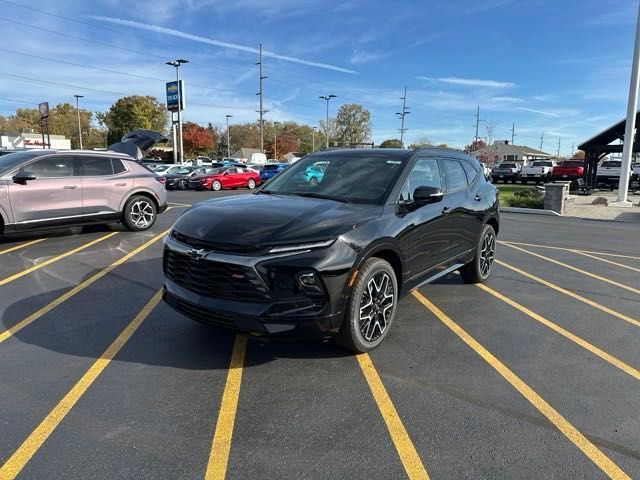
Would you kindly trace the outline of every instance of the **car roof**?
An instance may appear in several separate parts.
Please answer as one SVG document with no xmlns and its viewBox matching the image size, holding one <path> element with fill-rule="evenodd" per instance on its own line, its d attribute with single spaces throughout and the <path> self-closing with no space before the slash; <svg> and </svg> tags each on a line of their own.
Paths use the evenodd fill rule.
<svg viewBox="0 0 640 480">
<path fill-rule="evenodd" d="M 383 156 L 400 160 L 408 159 L 418 155 L 421 156 L 434 156 L 461 159 L 476 164 L 480 164 L 477 159 L 462 152 L 453 149 L 433 147 L 425 147 L 412 150 L 404 149 L 371 148 L 361 149 L 339 149 L 323 150 L 309 154 L 316 158 L 320 157 L 327 158 L 341 156 L 348 154 L 354 157 Z"/>
<path fill-rule="evenodd" d="M 25 150 L 16 150 L 16 154 L 18 152 L 24 153 L 29 152 L 29 153 L 33 152 L 33 157 L 35 157 L 53 154 L 82 155 L 92 155 L 101 156 L 116 157 L 129 160 L 135 160 L 128 155 L 122 153 L 111 151 L 106 151 L 102 150 L 98 151 L 92 150 L 70 150 L 48 149 L 27 149 Z"/>
</svg>

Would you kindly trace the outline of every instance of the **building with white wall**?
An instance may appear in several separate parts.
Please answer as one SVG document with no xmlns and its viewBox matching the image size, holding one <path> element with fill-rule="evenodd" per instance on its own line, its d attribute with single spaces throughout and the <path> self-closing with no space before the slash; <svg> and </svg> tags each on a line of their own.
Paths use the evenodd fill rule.
<svg viewBox="0 0 640 480">
<path fill-rule="evenodd" d="M 43 149 L 42 135 L 40 133 L 22 132 L 20 133 L 14 133 L 0 134 L 0 149 Z M 66 150 L 71 149 L 71 141 L 62 135 L 50 135 L 50 148 L 53 149 Z M 45 143 L 44 147 L 47 148 L 47 137 L 45 134 Z"/>
<path fill-rule="evenodd" d="M 534 160 L 543 159 L 552 159 L 553 155 L 525 146 L 514 145 L 506 140 L 500 140 L 484 148 L 468 153 L 479 160 L 491 165 L 507 161 L 521 163 L 525 165 Z"/>
</svg>

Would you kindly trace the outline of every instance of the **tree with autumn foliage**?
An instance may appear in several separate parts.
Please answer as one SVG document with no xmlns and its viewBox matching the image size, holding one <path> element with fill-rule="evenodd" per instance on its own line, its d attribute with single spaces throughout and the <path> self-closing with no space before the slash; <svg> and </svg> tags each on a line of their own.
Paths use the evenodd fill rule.
<svg viewBox="0 0 640 480">
<path fill-rule="evenodd" d="M 298 151 L 299 147 L 298 139 L 294 133 L 290 131 L 283 131 L 277 135 L 277 158 L 274 156 L 275 152 L 274 143 L 270 142 L 265 145 L 265 151 L 270 158 L 275 158 L 279 160 L 283 159 L 285 154 Z"/>
<path fill-rule="evenodd" d="M 214 131 L 208 129 L 200 126 L 194 123 L 185 123 L 183 126 L 183 145 L 185 155 L 189 157 L 206 154 L 212 151 L 215 146 L 216 140 Z"/>
<path fill-rule="evenodd" d="M 468 145 L 464 148 L 464 152 L 466 153 L 470 153 L 487 147 L 487 143 L 485 142 L 481 139 L 478 139 L 473 141 L 470 145 Z"/>
</svg>

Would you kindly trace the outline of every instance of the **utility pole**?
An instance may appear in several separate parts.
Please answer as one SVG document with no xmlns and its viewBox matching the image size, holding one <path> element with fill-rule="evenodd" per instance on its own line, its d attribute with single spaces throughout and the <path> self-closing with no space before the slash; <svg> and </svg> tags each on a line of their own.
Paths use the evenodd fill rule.
<svg viewBox="0 0 640 480">
<path fill-rule="evenodd" d="M 620 177 L 617 201 L 609 205 L 616 206 L 632 207 L 632 202 L 628 201 L 629 174 L 631 169 L 631 164 L 635 142 L 635 135 L 638 95 L 638 91 L 640 84 L 640 11 L 639 9 L 637 22 L 630 84 L 626 124 Z"/>
<path fill-rule="evenodd" d="M 81 123 L 79 105 L 79 99 L 85 97 L 82 95 L 73 95 L 76 99 L 76 104 L 77 116 L 78 124 L 79 146 L 80 150 L 84 149 L 83 148 L 83 144 L 81 127 Z"/>
<path fill-rule="evenodd" d="M 400 136 L 401 148 L 404 149 L 404 134 L 406 130 L 404 126 L 405 122 L 405 116 L 410 113 L 408 110 L 409 107 L 406 106 L 407 94 L 407 88 L 405 85 L 404 90 L 404 95 L 400 98 L 403 102 L 402 111 L 395 114 L 401 119 L 401 127 L 399 131 L 401 135 Z"/>
<path fill-rule="evenodd" d="M 511 133 L 511 145 L 514 145 L 514 140 L 516 135 L 515 134 L 515 121 L 512 126 Z"/>
<path fill-rule="evenodd" d="M 573 158 L 575 151 L 575 143 L 576 142 L 572 143 L 571 152 L 571 157 Z"/>
<path fill-rule="evenodd" d="M 174 152 L 177 147 L 178 149 L 178 163 L 183 164 L 184 160 L 183 149 L 183 139 L 182 124 L 181 113 L 183 100 L 182 97 L 181 85 L 179 75 L 179 67 L 183 64 L 189 63 L 188 61 L 183 59 L 177 59 L 166 63 L 167 65 L 175 67 L 176 71 L 177 94 L 178 98 L 177 119 L 178 123 L 177 128 L 177 143 L 174 137 Z"/>
<path fill-rule="evenodd" d="M 279 124 L 279 122 L 275 121 L 274 122 L 274 158 L 277 162 L 278 159 L 277 152 L 277 127 Z"/>
<path fill-rule="evenodd" d="M 474 143 L 478 144 L 477 143 L 479 139 L 479 134 L 480 114 L 480 108 L 478 105 L 477 110 L 477 112 L 475 116 L 476 117 L 475 136 Z"/>
<path fill-rule="evenodd" d="M 260 145 L 260 152 L 264 154 L 264 134 L 263 130 L 264 124 L 263 115 L 269 111 L 263 109 L 263 80 L 269 77 L 263 76 L 262 44 L 261 43 L 259 46 L 259 61 L 256 63 L 259 67 L 259 92 L 255 95 L 259 95 L 259 110 L 257 111 L 259 114 Z"/>
<path fill-rule="evenodd" d="M 227 145 L 227 158 L 230 158 L 230 137 L 229 122 L 229 118 L 233 118 L 233 115 L 226 114 L 226 125 Z"/>
<path fill-rule="evenodd" d="M 542 132 L 540 139 L 540 151 L 542 151 L 544 142 L 544 132 Z"/>
<path fill-rule="evenodd" d="M 329 103 L 332 98 L 337 98 L 337 96 L 332 94 L 328 95 L 318 97 L 326 101 L 326 121 L 325 125 L 326 135 L 326 147 L 328 150 L 329 146 L 329 138 L 330 134 L 329 121 Z"/>
<path fill-rule="evenodd" d="M 557 153 L 557 157 L 555 158 L 559 159 L 560 155 L 561 145 L 561 137 L 558 137 L 558 142 Z"/>
<path fill-rule="evenodd" d="M 317 128 L 318 127 L 314 127 L 316 126 L 312 127 L 312 152 L 316 151 L 315 150 L 315 135 Z"/>
</svg>

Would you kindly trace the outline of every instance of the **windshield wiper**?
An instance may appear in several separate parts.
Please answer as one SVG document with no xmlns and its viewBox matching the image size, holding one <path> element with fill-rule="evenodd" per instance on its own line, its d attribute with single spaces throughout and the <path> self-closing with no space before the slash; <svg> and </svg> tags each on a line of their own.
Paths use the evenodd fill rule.
<svg viewBox="0 0 640 480">
<path fill-rule="evenodd" d="M 351 203 L 351 201 L 347 199 L 339 197 L 330 196 L 312 192 L 295 192 L 294 194 L 299 196 L 306 197 L 324 199 L 332 200 L 343 203 Z"/>
</svg>

